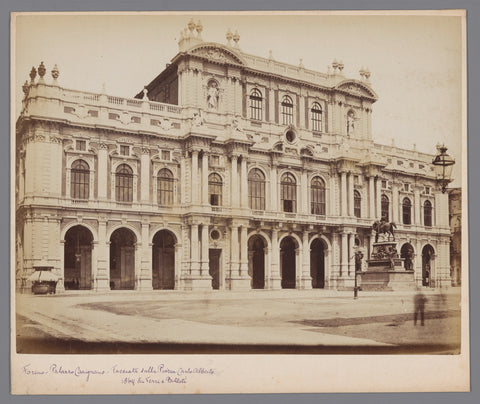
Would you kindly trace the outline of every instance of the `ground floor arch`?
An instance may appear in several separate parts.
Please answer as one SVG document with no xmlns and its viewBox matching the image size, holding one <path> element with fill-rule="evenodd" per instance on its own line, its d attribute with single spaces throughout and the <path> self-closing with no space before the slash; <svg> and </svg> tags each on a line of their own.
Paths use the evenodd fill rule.
<svg viewBox="0 0 480 404">
<path fill-rule="evenodd" d="M 414 269 L 414 250 L 413 246 L 409 243 L 405 243 L 401 248 L 400 253 L 400 257 L 404 259 L 404 266 L 405 270 L 413 271 Z"/>
<path fill-rule="evenodd" d="M 84 289 L 92 289 L 94 281 L 92 271 L 92 263 L 93 235 L 89 229 L 81 225 L 77 225 L 70 228 L 65 235 L 64 258 L 64 286 L 66 290 Z"/>
<path fill-rule="evenodd" d="M 248 241 L 248 250 L 249 270 L 249 274 L 251 277 L 251 285 L 252 289 L 265 289 L 265 280 L 266 258 L 265 250 L 267 247 L 267 241 L 260 235 L 253 235 Z"/>
<path fill-rule="evenodd" d="M 312 288 L 325 288 L 325 264 L 326 252 L 327 248 L 324 242 L 321 239 L 317 238 L 312 241 L 310 248 L 310 275 L 312 279 Z"/>
<path fill-rule="evenodd" d="M 174 289 L 175 285 L 175 246 L 177 241 L 175 235 L 168 230 L 160 230 L 153 236 L 152 251 L 152 285 L 153 289 Z"/>
<path fill-rule="evenodd" d="M 110 289 L 135 289 L 135 256 L 136 236 L 132 230 L 125 228 L 119 228 L 113 232 L 110 238 Z"/>
<path fill-rule="evenodd" d="M 296 286 L 296 254 L 298 249 L 298 245 L 295 238 L 288 236 L 283 238 L 280 244 L 280 261 L 281 283 L 281 287 L 284 289 L 294 289 Z"/>
<path fill-rule="evenodd" d="M 434 254 L 434 249 L 429 243 L 423 247 L 422 252 L 422 286 L 428 287 L 435 286 L 432 284 L 433 270 L 433 263 L 435 252 Z"/>
</svg>

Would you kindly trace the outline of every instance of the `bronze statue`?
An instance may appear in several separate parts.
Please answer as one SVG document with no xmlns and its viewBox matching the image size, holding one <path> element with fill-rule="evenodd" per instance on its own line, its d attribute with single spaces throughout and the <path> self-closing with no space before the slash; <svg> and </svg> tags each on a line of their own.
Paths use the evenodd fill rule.
<svg viewBox="0 0 480 404">
<path fill-rule="evenodd" d="M 375 242 L 378 242 L 378 237 L 380 233 L 387 234 L 388 239 L 390 239 L 390 233 L 393 238 L 393 242 L 394 240 L 395 242 L 394 229 L 396 226 L 394 222 L 387 222 L 383 217 L 379 222 L 378 220 L 373 223 L 372 228 L 376 233 L 375 238 Z"/>
</svg>

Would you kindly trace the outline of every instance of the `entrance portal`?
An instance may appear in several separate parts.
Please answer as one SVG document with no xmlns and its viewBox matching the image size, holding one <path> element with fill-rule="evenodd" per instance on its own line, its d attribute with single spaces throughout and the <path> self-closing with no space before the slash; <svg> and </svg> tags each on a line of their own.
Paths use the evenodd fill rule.
<svg viewBox="0 0 480 404">
<path fill-rule="evenodd" d="M 255 235 L 249 239 L 248 246 L 249 268 L 251 268 L 252 284 L 251 283 L 252 289 L 264 289 L 265 285 L 265 254 L 264 250 L 266 246 L 264 240 L 261 236 Z"/>
<path fill-rule="evenodd" d="M 78 225 L 69 229 L 65 236 L 64 263 L 64 285 L 66 290 L 79 289 L 92 289 L 93 285 L 92 268 L 92 247 L 93 237 L 90 231 L 85 227 Z"/>
<path fill-rule="evenodd" d="M 173 234 L 166 230 L 161 230 L 155 234 L 153 239 L 152 256 L 152 283 L 153 289 L 174 289 L 175 283 L 175 238 Z"/>
<path fill-rule="evenodd" d="M 212 289 L 219 289 L 220 285 L 220 261 L 221 249 L 209 249 L 209 273 L 212 278 Z"/>
<path fill-rule="evenodd" d="M 111 289 L 134 289 L 135 285 L 135 248 L 136 238 L 134 233 L 130 229 L 122 228 L 114 231 L 110 239 L 110 285 Z"/>
<path fill-rule="evenodd" d="M 325 288 L 325 248 L 324 243 L 318 238 L 313 241 L 311 245 L 310 258 L 310 269 L 312 280 L 312 288 Z"/>
<path fill-rule="evenodd" d="M 427 244 L 422 251 L 422 286 L 430 287 L 433 286 L 432 281 L 432 262 L 434 255 L 434 250 L 431 245 Z"/>
<path fill-rule="evenodd" d="M 280 266 L 282 280 L 281 281 L 281 287 L 285 289 L 295 289 L 296 285 L 296 244 L 295 240 L 291 237 L 287 237 L 282 240 L 280 245 L 281 267 Z"/>
</svg>

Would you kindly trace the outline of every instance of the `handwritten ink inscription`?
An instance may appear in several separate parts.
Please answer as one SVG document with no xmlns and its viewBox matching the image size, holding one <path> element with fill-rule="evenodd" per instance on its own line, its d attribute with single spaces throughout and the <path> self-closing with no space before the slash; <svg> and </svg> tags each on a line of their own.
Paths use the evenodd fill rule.
<svg viewBox="0 0 480 404">
<path fill-rule="evenodd" d="M 39 377 L 51 375 L 73 378 L 77 378 L 82 381 L 88 382 L 95 378 L 107 376 L 114 376 L 121 384 L 134 386 L 138 385 L 173 384 L 187 384 L 193 375 L 213 376 L 218 373 L 217 369 L 200 367 L 169 367 L 165 364 L 151 365 L 136 367 L 126 367 L 116 364 L 111 367 L 106 368 L 96 367 L 91 368 L 79 366 L 70 367 L 62 364 L 52 363 L 44 368 L 38 368 L 31 364 L 24 365 L 22 369 L 25 375 L 33 377 Z"/>
</svg>

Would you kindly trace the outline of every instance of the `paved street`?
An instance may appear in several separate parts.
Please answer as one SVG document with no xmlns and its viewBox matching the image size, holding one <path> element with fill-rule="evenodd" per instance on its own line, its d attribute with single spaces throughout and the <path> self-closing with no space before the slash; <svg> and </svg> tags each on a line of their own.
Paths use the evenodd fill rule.
<svg viewBox="0 0 480 404">
<path fill-rule="evenodd" d="M 135 291 L 118 291 L 102 294 L 86 291 L 79 291 L 50 296 L 17 294 L 17 352 L 26 353 L 293 353 L 458 353 L 460 349 L 460 289 L 451 289 L 444 292 L 426 291 L 425 325 L 413 324 L 413 292 L 361 292 L 358 300 L 353 300 L 353 292 L 318 290 L 304 291 L 290 290 L 272 291 L 256 290 L 244 292 L 218 291 L 199 293 L 172 291 L 139 292 Z"/>
</svg>

